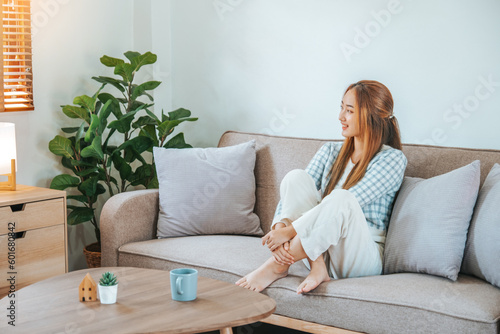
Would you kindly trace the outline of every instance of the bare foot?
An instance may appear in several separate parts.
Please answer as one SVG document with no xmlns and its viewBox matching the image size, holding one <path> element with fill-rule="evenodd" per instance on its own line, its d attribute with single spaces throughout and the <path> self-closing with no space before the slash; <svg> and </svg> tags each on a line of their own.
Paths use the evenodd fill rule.
<svg viewBox="0 0 500 334">
<path fill-rule="evenodd" d="M 311 269 L 310 273 L 306 278 L 299 286 L 297 289 L 297 294 L 306 293 L 314 289 L 318 286 L 323 282 L 331 281 L 323 261 L 323 265 L 314 263 L 311 265 Z"/>
<path fill-rule="evenodd" d="M 272 257 L 269 259 L 257 269 L 247 275 L 236 282 L 235 284 L 248 289 L 259 292 L 263 290 L 273 282 L 278 279 L 287 276 L 289 265 L 280 265 L 275 262 L 273 257 Z"/>
</svg>

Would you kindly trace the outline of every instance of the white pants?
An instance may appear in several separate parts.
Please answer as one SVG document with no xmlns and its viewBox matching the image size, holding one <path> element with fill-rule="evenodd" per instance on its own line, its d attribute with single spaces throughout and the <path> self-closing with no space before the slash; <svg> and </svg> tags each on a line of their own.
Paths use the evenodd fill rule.
<svg viewBox="0 0 500 334">
<path fill-rule="evenodd" d="M 282 208 L 280 218 L 287 218 L 293 221 L 293 225 L 301 242 L 303 248 L 309 259 L 313 261 L 325 252 L 325 261 L 330 276 L 334 278 L 355 277 L 377 275 L 382 273 L 382 265 L 383 245 L 376 243 L 373 239 L 362 210 L 357 200 L 349 191 L 337 188 L 322 200 L 311 176 L 304 171 L 299 169 L 290 171 L 284 178 L 280 188 Z M 307 258 L 305 260 L 306 266 L 310 268 Z"/>
</svg>

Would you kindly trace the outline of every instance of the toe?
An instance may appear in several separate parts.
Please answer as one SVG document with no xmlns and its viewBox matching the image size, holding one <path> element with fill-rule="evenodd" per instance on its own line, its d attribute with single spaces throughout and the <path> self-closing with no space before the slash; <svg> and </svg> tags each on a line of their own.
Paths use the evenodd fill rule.
<svg viewBox="0 0 500 334">
<path fill-rule="evenodd" d="M 238 280 L 238 281 L 234 284 L 239 285 L 241 286 L 245 281 L 246 283 L 246 277 L 242 277 L 242 278 Z"/>
<path fill-rule="evenodd" d="M 304 282 L 300 284 L 297 289 L 297 294 L 301 294 L 305 291 L 303 289 L 305 284 Z"/>
</svg>

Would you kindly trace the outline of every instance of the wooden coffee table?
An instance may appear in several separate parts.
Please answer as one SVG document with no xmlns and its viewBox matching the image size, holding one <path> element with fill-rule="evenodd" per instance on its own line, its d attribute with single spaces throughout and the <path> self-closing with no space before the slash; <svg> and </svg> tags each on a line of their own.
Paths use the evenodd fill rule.
<svg viewBox="0 0 500 334">
<path fill-rule="evenodd" d="M 266 318 L 274 312 L 276 305 L 274 300 L 262 294 L 245 289 L 232 284 L 199 276 L 197 300 L 189 302 L 180 302 L 171 300 L 169 271 L 123 267 L 79 270 L 41 281 L 17 291 L 14 298 L 4 297 L 0 302 L 0 333 L 99 333 L 103 332 L 116 333 L 196 333 L 215 330 L 219 330 L 223 333 L 232 333 L 232 327 L 252 323 Z M 101 305 L 99 301 L 93 302 L 79 302 L 78 297 L 78 285 L 88 271 L 96 282 L 104 271 L 112 271 L 118 276 L 119 282 L 117 304 Z M 15 301 L 15 328 L 9 325 L 7 316 L 11 301 Z"/>
</svg>

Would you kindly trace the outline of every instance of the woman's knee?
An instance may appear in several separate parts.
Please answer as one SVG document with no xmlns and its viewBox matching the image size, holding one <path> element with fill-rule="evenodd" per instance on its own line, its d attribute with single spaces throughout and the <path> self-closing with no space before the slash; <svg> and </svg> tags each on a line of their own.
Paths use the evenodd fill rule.
<svg viewBox="0 0 500 334">
<path fill-rule="evenodd" d="M 304 178 L 310 177 L 310 176 L 305 170 L 301 169 L 296 169 L 289 171 L 284 177 L 282 182 L 289 181 L 297 180 L 298 179 L 300 180 Z"/>
<path fill-rule="evenodd" d="M 346 205 L 354 203 L 358 203 L 355 197 L 352 193 L 347 190 L 343 189 L 334 189 L 331 193 L 323 198 L 322 203 L 329 203 L 330 205 L 333 203 L 337 205 Z"/>
<path fill-rule="evenodd" d="M 305 170 L 299 169 L 294 169 L 287 173 L 283 179 L 281 183 L 281 187 L 286 187 L 290 185 L 297 185 L 310 184 L 314 185 L 314 182 L 312 178 Z"/>
</svg>

